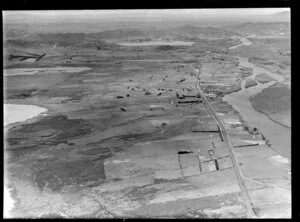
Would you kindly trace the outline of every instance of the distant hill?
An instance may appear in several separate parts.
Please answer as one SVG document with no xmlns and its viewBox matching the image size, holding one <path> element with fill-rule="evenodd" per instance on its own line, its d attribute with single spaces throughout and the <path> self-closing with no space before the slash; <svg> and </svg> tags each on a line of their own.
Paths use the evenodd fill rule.
<svg viewBox="0 0 300 222">
<path fill-rule="evenodd" d="M 159 30 L 151 30 L 127 29 L 122 29 L 110 30 L 101 32 L 93 33 L 53 33 L 25 34 L 10 32 L 6 36 L 6 44 L 11 45 L 28 47 L 35 46 L 62 46 L 64 47 L 69 46 L 73 46 L 98 47 L 96 46 L 105 47 L 112 47 L 117 46 L 113 44 L 105 42 L 104 40 L 111 39 L 118 39 L 134 37 L 151 38 L 171 37 L 184 39 L 189 38 L 217 38 L 228 37 L 234 35 L 240 35 L 236 32 L 227 30 L 222 28 L 208 27 L 199 27 L 191 25 L 186 25 L 175 28 Z"/>
<path fill-rule="evenodd" d="M 289 36 L 290 34 L 290 23 L 288 22 L 271 22 L 259 23 L 247 22 L 249 23 L 244 23 L 240 25 L 233 27 L 232 29 L 238 32 L 245 34 L 268 35 L 278 35 Z"/>
<path fill-rule="evenodd" d="M 97 33 L 92 33 L 88 34 L 89 37 L 99 39 L 117 39 L 134 36 L 145 36 L 145 34 L 143 31 L 136 29 L 116 29 L 118 30 L 113 30 L 105 31 Z"/>
<path fill-rule="evenodd" d="M 88 35 L 90 34 L 78 33 L 56 33 L 54 34 L 51 33 L 47 34 L 42 34 L 30 35 L 25 38 L 21 38 L 7 39 L 6 42 L 8 45 L 15 46 L 31 47 L 36 46 L 55 46 L 59 47 L 74 46 L 97 47 L 104 48 L 112 47 L 116 47 L 116 45 L 111 43 L 107 43 L 104 41 L 100 39 L 96 39 L 91 36 Z"/>
<path fill-rule="evenodd" d="M 271 15 L 271 16 L 275 18 L 279 18 L 284 20 L 285 19 L 290 19 L 290 11 L 283 11 L 281 12 L 275 13 Z"/>
<path fill-rule="evenodd" d="M 182 26 L 170 29 L 158 30 L 153 30 L 148 32 L 150 36 L 151 35 L 157 37 L 161 37 L 168 36 L 184 38 L 219 38 L 228 37 L 236 35 L 240 35 L 239 33 L 222 28 L 210 27 L 202 27 L 191 25 L 185 25 L 183 26 Z"/>
<path fill-rule="evenodd" d="M 118 39 L 130 37 L 145 37 L 143 38 L 152 37 L 157 38 L 166 36 L 183 37 L 187 36 L 192 37 L 223 37 L 235 35 L 239 35 L 237 33 L 220 28 L 208 27 L 199 27 L 191 25 L 182 26 L 170 29 L 147 30 L 131 29 L 119 29 L 88 34 L 89 37 L 99 39 Z"/>
</svg>

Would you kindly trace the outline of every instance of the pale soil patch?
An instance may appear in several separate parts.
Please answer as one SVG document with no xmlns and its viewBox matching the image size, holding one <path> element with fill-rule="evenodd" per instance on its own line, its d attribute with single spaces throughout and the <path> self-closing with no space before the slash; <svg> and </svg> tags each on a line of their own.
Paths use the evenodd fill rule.
<svg viewBox="0 0 300 222">
<path fill-rule="evenodd" d="M 82 87 L 78 84 L 73 84 L 71 85 L 64 85 L 58 86 L 61 88 L 73 88 Z"/>
<path fill-rule="evenodd" d="M 91 79 L 89 80 L 83 80 L 83 82 L 93 83 L 93 82 L 97 83 L 98 82 L 103 82 L 103 79 Z"/>
<path fill-rule="evenodd" d="M 258 207 L 258 217 L 261 218 L 291 218 L 291 208 L 290 204 L 279 204 L 281 205 L 270 206 L 266 206 Z"/>
<path fill-rule="evenodd" d="M 282 204 L 291 203 L 291 191 L 286 189 L 268 188 L 267 189 L 263 189 L 251 191 L 250 190 L 249 194 L 252 200 L 254 205 L 265 205 L 270 204 L 268 205 Z"/>
<path fill-rule="evenodd" d="M 16 181 L 18 193 L 17 192 L 18 206 L 18 211 L 12 213 L 13 216 L 17 218 L 30 217 L 41 217 L 45 215 L 52 214 L 58 215 L 64 217 L 68 217 L 81 216 L 94 213 L 99 207 L 98 203 L 91 198 L 87 197 L 83 197 L 79 194 L 75 194 L 81 201 L 73 201 L 69 200 L 69 195 L 58 194 L 47 191 L 42 192 L 38 190 L 29 183 L 24 181 L 20 182 L 21 181 Z"/>
<path fill-rule="evenodd" d="M 70 73 L 83 72 L 81 71 L 91 70 L 91 68 L 87 67 L 53 67 L 49 68 L 20 68 L 8 69 L 4 69 L 4 76 L 10 76 L 27 75 L 31 75 L 43 73 L 48 74 L 46 73 L 53 72 Z"/>
<path fill-rule="evenodd" d="M 243 142 L 250 144 L 257 144 L 261 145 L 265 144 L 265 141 L 261 140 L 240 140 Z"/>
<path fill-rule="evenodd" d="M 213 218 L 219 217 L 220 218 L 237 218 L 237 215 L 241 216 L 240 217 L 244 216 L 245 207 L 241 205 L 235 205 L 233 206 L 228 206 L 222 207 L 218 209 L 210 209 L 210 208 L 202 210 L 204 211 L 202 212 L 208 216 L 208 217 Z"/>
<path fill-rule="evenodd" d="M 206 197 L 210 196 L 214 196 L 227 194 L 234 193 L 239 191 L 239 189 L 238 185 L 234 185 L 230 186 L 224 187 L 218 189 L 208 188 L 199 189 L 183 190 L 164 193 L 157 195 L 156 198 L 150 201 L 151 204 L 164 203 L 172 201 L 176 201 L 180 199 L 193 199 Z"/>
<path fill-rule="evenodd" d="M 7 188 L 9 187 L 5 184 L 4 184 L 3 201 L 4 201 L 3 210 L 3 217 L 6 218 L 13 218 L 12 214 L 11 216 L 11 211 L 14 207 L 16 203 L 16 202 L 11 196 L 12 188 Z"/>
<path fill-rule="evenodd" d="M 118 45 L 127 46 L 142 46 L 159 45 L 169 45 L 173 46 L 178 45 L 190 45 L 194 44 L 194 42 L 190 42 L 176 41 L 170 41 L 172 42 L 166 41 L 149 41 L 145 42 L 123 42 L 117 43 Z"/>
<path fill-rule="evenodd" d="M 276 162 L 283 163 L 290 163 L 290 161 L 286 158 L 283 157 L 279 155 L 275 155 L 277 156 L 273 156 L 270 158 L 276 161 Z"/>
<path fill-rule="evenodd" d="M 87 73 L 83 75 L 87 75 L 100 76 L 106 76 L 111 74 L 109 73 Z"/>
</svg>

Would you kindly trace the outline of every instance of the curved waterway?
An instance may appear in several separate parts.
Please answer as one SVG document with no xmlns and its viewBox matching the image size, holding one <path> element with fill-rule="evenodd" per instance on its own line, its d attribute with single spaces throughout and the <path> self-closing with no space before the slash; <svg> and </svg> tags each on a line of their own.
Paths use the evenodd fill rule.
<svg viewBox="0 0 300 222">
<path fill-rule="evenodd" d="M 270 86 L 276 82 L 274 81 L 264 84 L 257 83 L 259 85 L 248 88 L 244 88 L 246 79 L 241 82 L 242 89 L 240 91 L 225 95 L 222 99 L 232 106 L 235 110 L 239 112 L 242 117 L 250 126 L 254 126 L 258 128 L 261 133 L 270 141 L 272 149 L 281 155 L 290 159 L 291 157 L 291 129 L 283 126 L 273 121 L 266 115 L 257 111 L 253 108 L 249 98 L 254 95 L 261 92 L 264 89 Z M 284 77 L 278 74 L 270 72 L 268 70 L 248 62 L 248 58 L 239 57 L 240 66 L 253 68 L 253 75 L 247 78 L 254 78 L 254 76 L 261 73 L 265 73 L 273 78 L 277 81 L 283 81 Z"/>
<path fill-rule="evenodd" d="M 248 36 L 239 38 L 241 39 L 239 40 L 243 43 L 230 47 L 229 49 L 235 49 L 243 45 L 247 46 L 252 45 L 252 42 L 246 38 L 251 37 L 253 36 L 251 35 Z"/>
</svg>

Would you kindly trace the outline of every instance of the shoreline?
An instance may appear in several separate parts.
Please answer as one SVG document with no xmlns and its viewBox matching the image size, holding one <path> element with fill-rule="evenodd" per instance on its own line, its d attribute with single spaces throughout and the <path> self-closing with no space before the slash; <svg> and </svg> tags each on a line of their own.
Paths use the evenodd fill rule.
<svg viewBox="0 0 300 222">
<path fill-rule="evenodd" d="M 246 126 L 248 127 L 249 126 L 247 121 L 242 117 L 241 113 L 233 108 L 233 106 L 226 101 L 222 100 L 224 102 L 227 104 L 228 104 L 229 107 L 235 111 L 233 112 L 236 112 L 243 127 Z M 279 155 L 283 157 L 288 159 L 290 162 L 291 158 L 283 155 L 275 149 L 272 146 L 272 144 L 269 148 L 275 152 L 278 154 L 276 155 Z M 278 123 L 268 117 L 269 119 L 277 124 Z M 285 126 L 283 126 L 289 129 L 292 129 L 290 128 L 289 128 Z M 264 135 L 261 131 L 260 133 L 263 135 Z M 263 114 L 265 115 L 264 112 Z M 279 125 L 281 125 L 280 123 Z"/>
<path fill-rule="evenodd" d="M 281 123 L 269 116 L 267 113 L 257 109 L 257 108 L 253 106 L 253 104 L 251 100 L 251 98 L 257 95 L 262 92 L 259 92 L 255 94 L 250 96 L 249 99 L 249 101 L 254 110 L 265 115 L 266 116 L 272 121 L 286 128 L 290 129 L 292 128 L 288 126 L 283 124 L 284 123 Z M 236 90 L 227 92 L 226 91 L 222 97 L 222 101 L 225 102 L 232 107 L 235 111 L 239 113 L 239 116 L 241 116 L 239 112 L 233 108 L 233 106 L 226 101 L 223 100 L 224 96 L 229 95 L 229 94 L 241 91 L 243 89 L 238 89 L 240 90 Z M 271 86 L 265 88 L 265 89 L 269 88 L 275 84 L 281 82 L 275 82 L 274 84 L 270 85 Z"/>
</svg>

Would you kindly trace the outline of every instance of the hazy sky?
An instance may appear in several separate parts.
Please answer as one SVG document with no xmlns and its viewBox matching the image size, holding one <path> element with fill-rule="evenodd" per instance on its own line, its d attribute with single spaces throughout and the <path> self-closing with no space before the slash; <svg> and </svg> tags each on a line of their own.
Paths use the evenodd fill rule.
<svg viewBox="0 0 300 222">
<path fill-rule="evenodd" d="M 266 16 L 284 11 L 290 11 L 290 8 L 238 8 L 234 9 L 177 9 L 129 10 L 61 10 L 27 11 L 3 11 L 3 18 L 4 24 L 19 24 L 23 23 L 34 24 L 68 24 L 72 23 L 101 24 L 127 24 L 127 25 L 135 23 L 160 24 L 178 25 L 183 23 L 187 24 L 208 25 L 222 25 L 232 23 L 236 23 L 247 22 L 256 20 L 267 21 Z"/>
<path fill-rule="evenodd" d="M 242 8 L 238 9 L 176 9 L 142 10 L 66 10 L 32 11 L 3 11 L 4 16 L 9 15 L 23 14 L 25 16 L 26 14 L 31 15 L 56 16 L 68 15 L 69 16 L 87 16 L 91 15 L 120 16 L 128 17 L 137 16 L 165 16 L 170 15 L 170 16 L 174 15 L 179 16 L 194 16 L 203 15 L 220 16 L 218 17 L 227 16 L 238 16 L 265 15 L 289 10 L 289 8 Z"/>
</svg>

